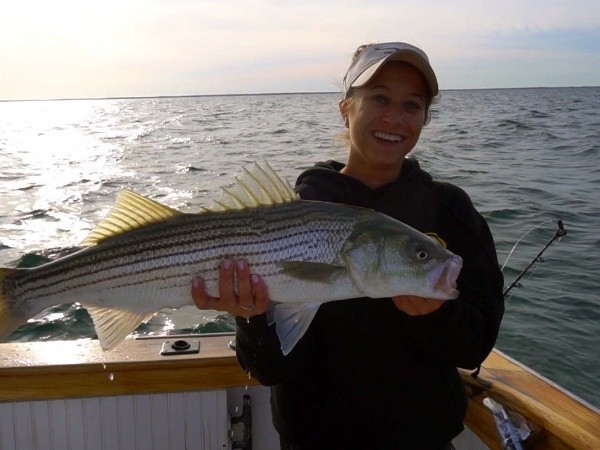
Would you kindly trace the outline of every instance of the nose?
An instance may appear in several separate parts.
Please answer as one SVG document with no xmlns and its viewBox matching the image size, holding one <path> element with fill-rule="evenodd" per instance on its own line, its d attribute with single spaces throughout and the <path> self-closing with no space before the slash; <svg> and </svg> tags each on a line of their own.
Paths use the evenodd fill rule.
<svg viewBox="0 0 600 450">
<path fill-rule="evenodd" d="M 404 122 L 404 116 L 403 111 L 399 108 L 389 107 L 385 113 L 383 119 L 385 123 L 392 125 L 396 125 L 400 124 Z"/>
</svg>

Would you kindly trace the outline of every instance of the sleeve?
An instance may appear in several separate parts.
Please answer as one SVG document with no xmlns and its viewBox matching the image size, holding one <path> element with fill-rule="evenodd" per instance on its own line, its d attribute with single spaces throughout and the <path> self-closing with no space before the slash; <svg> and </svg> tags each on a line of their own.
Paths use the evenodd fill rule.
<svg viewBox="0 0 600 450">
<path fill-rule="evenodd" d="M 277 368 L 282 366 L 283 355 L 280 349 L 279 339 L 276 334 L 274 326 L 269 326 L 267 322 L 266 313 L 252 318 L 248 322 L 245 318 L 236 317 L 236 353 L 238 361 L 242 367 L 246 371 L 264 385 L 272 385 L 278 383 L 281 379 L 281 370 Z"/>
<path fill-rule="evenodd" d="M 425 352 L 428 357 L 443 364 L 472 369 L 478 367 L 491 351 L 496 341 L 504 312 L 503 277 L 499 266 L 494 242 L 488 225 L 484 218 L 476 211 L 466 193 L 461 190 L 462 196 L 461 206 L 450 208 L 452 218 L 445 224 L 454 224 L 456 230 L 448 241 L 449 249 L 463 258 L 463 267 L 457 281 L 459 295 L 457 299 L 448 301 L 433 313 L 421 316 L 411 316 L 399 311 L 403 326 L 418 350 Z"/>
<path fill-rule="evenodd" d="M 263 385 L 270 386 L 285 381 L 304 381 L 309 374 L 302 368 L 313 367 L 306 362 L 314 360 L 315 366 L 319 358 L 313 351 L 319 346 L 314 344 L 316 331 L 311 326 L 289 354 L 284 356 L 281 350 L 280 342 L 274 327 L 267 324 L 266 313 L 248 320 L 241 318 L 236 318 L 236 353 L 239 364 Z"/>
</svg>

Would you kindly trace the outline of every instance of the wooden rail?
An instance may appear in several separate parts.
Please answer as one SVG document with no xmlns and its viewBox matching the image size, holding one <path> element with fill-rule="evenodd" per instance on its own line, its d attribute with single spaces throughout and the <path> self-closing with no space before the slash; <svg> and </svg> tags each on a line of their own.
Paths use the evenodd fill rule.
<svg viewBox="0 0 600 450">
<path fill-rule="evenodd" d="M 498 401 L 511 410 L 520 414 L 538 429 L 526 443 L 525 448 L 529 450 L 560 450 L 564 449 L 583 450 L 600 450 L 600 412 L 595 408 L 587 404 L 511 358 L 498 351 L 493 351 L 484 363 L 478 380 L 473 379 L 468 371 L 460 371 L 469 394 L 469 406 L 465 423 L 472 430 L 492 449 L 500 449 L 499 440 L 490 411 L 481 402 L 486 396 Z"/>
<path fill-rule="evenodd" d="M 257 384 L 238 365 L 233 351 L 228 347 L 232 335 L 190 339 L 200 339 L 200 354 L 161 356 L 160 351 L 163 340 L 127 340 L 111 351 L 103 352 L 96 340 L 62 341 L 0 344 L 0 402 L 43 400 L 58 398 L 74 398 L 147 393 L 180 392 Z"/>
<path fill-rule="evenodd" d="M 96 341 L 90 340 L 0 344 L 0 402 L 46 400 L 51 399 L 194 391 L 257 384 L 238 365 L 234 352 L 228 345 L 233 335 L 186 338 L 201 341 L 199 354 L 165 356 L 159 355 L 163 339 L 127 340 L 111 351 L 103 352 Z M 468 371 L 460 371 L 469 393 L 469 407 L 465 423 L 474 432 L 492 449 L 501 449 L 491 413 L 482 405 L 482 399 L 488 396 L 523 416 L 538 429 L 526 445 L 526 449 L 539 450 L 557 449 L 600 450 L 600 412 L 498 351 L 494 351 L 484 363 L 478 380 L 473 379 Z"/>
</svg>

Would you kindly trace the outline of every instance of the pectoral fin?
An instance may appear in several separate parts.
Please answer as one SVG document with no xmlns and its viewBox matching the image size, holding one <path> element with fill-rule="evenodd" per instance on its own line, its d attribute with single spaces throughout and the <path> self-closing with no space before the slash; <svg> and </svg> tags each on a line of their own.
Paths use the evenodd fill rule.
<svg viewBox="0 0 600 450">
<path fill-rule="evenodd" d="M 100 307 L 85 307 L 92 318 L 99 341 L 103 350 L 108 350 L 112 348 L 122 341 L 142 323 L 147 321 L 155 314 L 154 312 L 146 313 L 139 313 L 123 310 Z"/>
<path fill-rule="evenodd" d="M 280 341 L 283 354 L 288 355 L 308 329 L 318 310 L 320 303 L 303 303 L 289 304 L 279 303 L 269 309 L 267 316 L 270 325 L 275 323 L 276 331 Z"/>
<path fill-rule="evenodd" d="M 278 264 L 283 268 L 283 273 L 288 276 L 299 280 L 323 283 L 330 283 L 337 277 L 344 274 L 346 271 L 345 267 L 331 264 L 314 262 L 294 261 L 284 261 Z"/>
</svg>

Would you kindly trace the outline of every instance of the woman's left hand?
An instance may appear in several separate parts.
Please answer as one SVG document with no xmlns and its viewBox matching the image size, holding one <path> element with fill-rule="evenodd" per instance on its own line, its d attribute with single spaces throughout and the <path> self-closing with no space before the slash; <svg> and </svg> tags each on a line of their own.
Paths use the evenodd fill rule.
<svg viewBox="0 0 600 450">
<path fill-rule="evenodd" d="M 438 299 L 426 298 L 409 295 L 391 297 L 394 303 L 398 309 L 411 316 L 425 315 L 433 312 L 440 308 L 444 301 Z"/>
</svg>

